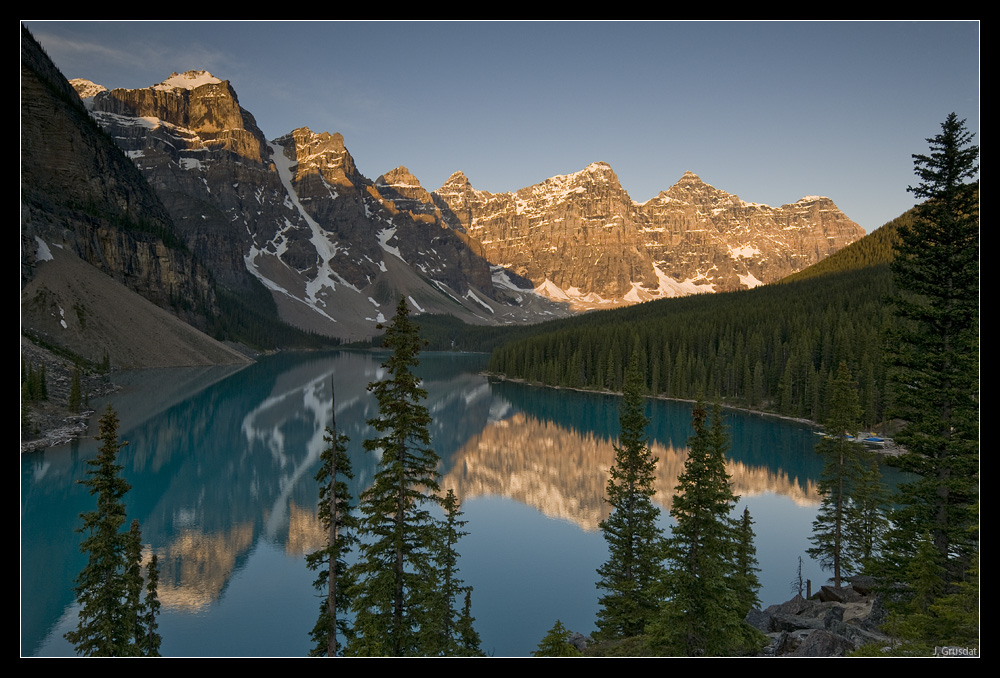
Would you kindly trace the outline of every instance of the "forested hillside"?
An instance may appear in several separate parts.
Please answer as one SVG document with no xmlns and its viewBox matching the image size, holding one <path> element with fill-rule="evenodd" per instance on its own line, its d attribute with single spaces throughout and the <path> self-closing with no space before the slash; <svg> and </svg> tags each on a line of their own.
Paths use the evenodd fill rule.
<svg viewBox="0 0 1000 678">
<path fill-rule="evenodd" d="M 510 377 L 564 387 L 621 391 L 625 369 L 633 352 L 638 352 L 648 394 L 679 398 L 720 397 L 727 403 L 774 411 L 786 415 L 821 420 L 826 416 L 826 396 L 839 363 L 844 360 L 858 380 L 865 426 L 883 421 L 886 398 L 886 373 L 883 358 L 884 331 L 892 316 L 887 300 L 893 290 L 888 264 L 899 224 L 912 218 L 907 213 L 785 283 L 746 291 L 657 301 L 622 309 L 586 315 L 522 330 L 526 335 L 495 349 L 489 370 Z"/>
</svg>

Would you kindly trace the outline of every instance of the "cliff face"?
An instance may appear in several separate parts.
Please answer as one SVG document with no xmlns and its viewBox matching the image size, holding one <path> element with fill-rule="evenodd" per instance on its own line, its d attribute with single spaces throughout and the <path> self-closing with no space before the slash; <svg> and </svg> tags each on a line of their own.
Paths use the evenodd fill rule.
<svg viewBox="0 0 1000 678">
<path fill-rule="evenodd" d="M 252 282 L 243 259 L 254 237 L 263 237 L 288 222 L 299 226 L 299 216 L 284 203 L 284 190 L 269 159 L 270 152 L 252 116 L 240 107 L 231 85 L 199 70 L 175 75 L 156 86 L 138 90 L 117 89 L 100 91 L 85 99 L 95 119 L 127 154 L 159 195 L 188 247 L 208 266 L 221 284 L 237 292 L 248 290 Z M 80 96 L 103 90 L 86 81 L 73 81 Z"/>
<path fill-rule="evenodd" d="M 183 245 L 165 207 L 135 167 L 90 118 L 75 93 L 29 33 L 22 29 L 21 54 L 21 208 L 21 276 L 23 285 L 33 278 L 41 244 L 68 249 L 90 264 L 161 307 L 169 309 L 197 327 L 205 327 L 203 312 L 215 312 L 215 293 L 209 274 Z M 177 305 L 178 299 L 199 300 L 201 313 L 190 305 Z"/>
</svg>

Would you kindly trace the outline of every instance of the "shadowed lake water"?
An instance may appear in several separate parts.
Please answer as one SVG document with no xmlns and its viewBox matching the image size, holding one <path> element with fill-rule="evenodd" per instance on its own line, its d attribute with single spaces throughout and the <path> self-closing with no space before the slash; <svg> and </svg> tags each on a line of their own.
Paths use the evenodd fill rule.
<svg viewBox="0 0 1000 678">
<path fill-rule="evenodd" d="M 336 426 L 350 437 L 355 497 L 371 483 L 377 459 L 362 450 L 362 441 L 375 433 L 365 422 L 378 413 L 366 384 L 383 376 L 382 356 L 347 351 L 317 354 L 282 354 L 235 372 L 230 368 L 155 370 L 118 375 L 124 389 L 109 400 L 121 417 L 120 439 L 129 441 L 119 459 L 132 489 L 126 497 L 129 518 L 140 520 L 146 552 L 159 555 L 162 651 L 165 656 L 304 656 L 319 605 L 303 556 L 321 545 L 324 536 L 317 522 L 315 475 L 331 415 L 331 376 L 336 386 Z M 459 542 L 461 576 L 473 587 L 473 611 L 484 651 L 495 656 L 528 655 L 557 618 L 569 629 L 592 633 L 597 607 L 596 571 L 608 554 L 597 524 L 608 514 L 603 498 L 618 429 L 616 397 L 489 382 L 479 375 L 487 356 L 427 353 L 417 371 L 428 394 L 434 448 L 442 459 L 442 492 L 452 487 L 461 501 L 468 535 Z M 75 481 L 84 477 L 97 445 L 89 440 L 21 457 L 21 654 L 26 655 L 73 655 L 62 635 L 76 625 L 73 579 L 86 562 L 79 550 L 79 513 L 94 508 L 94 499 Z M 822 464 L 813 450 L 816 438 L 808 426 L 726 411 L 732 444 L 727 463 L 735 489 L 754 516 L 764 606 L 786 600 L 818 506 L 816 483 Z M 683 464 L 691 417 L 690 404 L 650 400 L 648 434 L 658 462 L 656 500 L 663 509 L 662 525 L 668 530 L 670 498 Z M 828 578 L 815 563 L 805 558 L 802 573 L 817 585 Z"/>
</svg>

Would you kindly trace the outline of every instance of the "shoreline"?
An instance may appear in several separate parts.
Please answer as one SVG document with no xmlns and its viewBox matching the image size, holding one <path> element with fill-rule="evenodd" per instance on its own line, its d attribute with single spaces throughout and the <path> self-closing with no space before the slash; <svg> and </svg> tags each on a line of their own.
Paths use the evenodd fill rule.
<svg viewBox="0 0 1000 678">
<path fill-rule="evenodd" d="M 534 387 L 558 390 L 565 390 L 584 393 L 622 397 L 623 393 L 605 389 L 599 390 L 575 387 L 555 386 L 537 382 L 533 382 L 520 378 L 512 378 L 502 374 L 483 371 L 481 374 L 489 379 L 495 379 L 499 381 L 507 381 Z M 727 404 L 720 401 L 720 407 L 752 415 L 772 418 L 799 423 L 821 431 L 825 428 L 820 424 L 812 420 Z M 869 450 L 882 457 L 894 457 L 905 453 L 905 449 L 896 444 L 894 440 L 886 436 L 879 436 L 887 443 L 882 447 L 873 448 L 865 446 Z M 693 404 L 697 403 L 697 399 L 678 398 L 661 395 L 644 395 L 644 398 Z"/>
</svg>

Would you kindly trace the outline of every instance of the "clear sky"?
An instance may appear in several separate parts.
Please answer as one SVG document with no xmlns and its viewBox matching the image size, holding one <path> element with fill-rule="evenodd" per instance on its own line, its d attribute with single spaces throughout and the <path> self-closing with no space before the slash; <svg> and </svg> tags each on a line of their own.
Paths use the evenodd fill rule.
<svg viewBox="0 0 1000 678">
<path fill-rule="evenodd" d="M 85 78 L 108 87 L 140 88 L 159 83 L 172 73 L 201 68 L 230 82 L 269 140 L 300 127 L 341 133 L 361 172 L 372 179 L 397 166 L 406 165 L 428 190 L 437 189 L 453 171 L 462 170 L 476 188 L 497 192 L 515 190 L 554 175 L 575 172 L 596 161 L 608 161 L 633 200 L 643 202 L 666 190 L 690 169 L 708 183 L 748 201 L 779 205 L 810 195 L 826 195 L 869 232 L 914 205 L 906 186 L 915 183 L 911 154 L 927 152 L 926 138 L 936 134 L 948 113 L 955 112 L 979 138 L 980 80 L 980 26 L 978 22 L 269 22 L 54 22 L 24 21 L 67 78 Z"/>
</svg>

